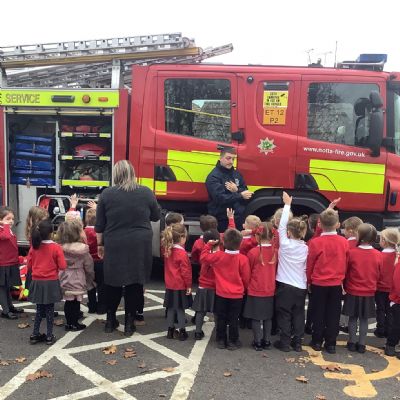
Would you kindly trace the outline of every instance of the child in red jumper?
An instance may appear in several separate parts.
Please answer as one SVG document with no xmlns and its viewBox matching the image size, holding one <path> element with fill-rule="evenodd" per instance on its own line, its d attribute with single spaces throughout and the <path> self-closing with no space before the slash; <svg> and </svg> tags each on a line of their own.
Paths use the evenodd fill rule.
<svg viewBox="0 0 400 400">
<path fill-rule="evenodd" d="M 13 306 L 10 291 L 11 286 L 20 286 L 21 282 L 18 261 L 18 251 L 17 240 L 11 229 L 14 224 L 14 213 L 12 209 L 8 207 L 0 207 L 0 304 L 2 308 L 1 318 L 17 319 L 17 313 L 23 312 L 23 309 L 18 309 Z"/>
<path fill-rule="evenodd" d="M 344 235 L 345 237 L 348 241 L 349 245 L 349 249 L 356 248 L 357 246 L 357 234 L 359 226 L 364 222 L 359 218 L 357 217 L 351 217 L 342 222 L 342 226 L 344 230 Z"/>
<path fill-rule="evenodd" d="M 263 349 L 270 349 L 271 345 L 270 341 L 274 304 L 276 265 L 276 250 L 271 246 L 272 234 L 272 224 L 268 222 L 260 223 L 256 236 L 259 246 L 250 250 L 247 255 L 249 260 L 251 275 L 247 291 L 247 296 L 243 316 L 251 319 L 254 338 L 252 345 L 257 352 Z"/>
<path fill-rule="evenodd" d="M 248 215 L 245 220 L 243 227 L 244 230 L 242 231 L 243 239 L 240 248 L 240 253 L 246 255 L 247 255 L 250 250 L 258 245 L 257 240 L 254 234 L 255 231 L 261 223 L 260 217 L 253 215 Z"/>
<path fill-rule="evenodd" d="M 399 255 L 397 247 L 394 271 L 392 285 L 390 291 L 389 297 L 390 303 L 390 311 L 392 316 L 392 320 L 389 329 L 387 341 L 385 349 L 385 354 L 389 356 L 396 356 L 395 348 L 400 340 L 400 266 L 398 262 L 398 257 Z M 397 357 L 400 359 L 400 355 L 398 353 Z"/>
<path fill-rule="evenodd" d="M 32 280 L 29 292 L 28 300 L 36 304 L 37 310 L 35 318 L 33 333 L 30 337 L 30 343 L 34 344 L 45 341 L 47 345 L 52 345 L 56 340 L 53 334 L 54 304 L 62 299 L 62 294 L 58 276 L 60 271 L 66 269 L 66 263 L 61 246 L 50 240 L 53 232 L 53 228 L 50 220 L 44 220 L 34 227 L 31 233 L 32 246 L 28 255 L 28 263 L 27 268 L 32 274 Z M 40 327 L 42 318 L 46 318 L 47 326 L 47 335 L 40 333 Z"/>
<path fill-rule="evenodd" d="M 185 309 L 189 308 L 192 304 L 191 290 L 192 282 L 192 270 L 189 258 L 184 248 L 187 236 L 186 227 L 181 224 L 177 223 L 166 227 L 162 234 L 162 247 L 164 250 L 164 276 L 166 288 L 164 302 L 164 306 L 167 310 L 168 331 L 167 338 L 173 340 L 175 331 L 174 323 L 176 316 L 179 330 L 179 340 L 183 341 L 187 339 L 188 335 L 185 328 Z"/>
<path fill-rule="evenodd" d="M 217 347 L 223 349 L 235 350 L 242 346 L 239 339 L 238 319 L 241 309 L 244 294 L 249 282 L 250 274 L 249 262 L 246 256 L 239 253 L 239 250 L 242 239 L 241 233 L 235 229 L 227 229 L 224 234 L 224 243 L 225 251 L 209 252 L 219 243 L 216 241 L 209 241 L 202 251 L 200 261 L 206 263 L 213 265 L 215 277 L 216 288 L 215 311 L 217 315 L 216 333 Z M 229 324 L 229 334 L 227 337 L 227 327 Z"/>
<path fill-rule="evenodd" d="M 313 294 L 311 298 L 313 311 L 313 327 L 312 340 L 310 344 L 314 350 L 321 351 L 322 342 L 325 341 L 324 347 L 327 352 L 332 354 L 336 353 L 336 341 L 339 331 L 339 324 L 341 311 L 342 291 L 342 285 L 346 270 L 346 263 L 348 251 L 348 241 L 343 237 L 338 235 L 336 231 L 340 226 L 338 214 L 335 210 L 329 208 L 320 214 L 320 224 L 322 231 L 321 235 L 312 239 L 309 243 L 309 251 L 307 261 L 307 278 L 309 291 Z"/>
<path fill-rule="evenodd" d="M 213 229 L 217 229 L 218 224 L 217 220 L 214 216 L 208 215 L 202 215 L 200 218 L 200 228 L 203 233 Z M 202 234 L 194 243 L 191 252 L 191 259 L 192 263 L 199 264 L 200 262 L 200 256 L 203 248 L 205 244 L 203 238 Z"/>
<path fill-rule="evenodd" d="M 204 336 L 202 329 L 204 318 L 207 312 L 214 312 L 215 292 L 215 281 L 214 270 L 212 264 L 203 261 L 201 264 L 201 268 L 199 278 L 199 284 L 193 304 L 192 309 L 196 312 L 195 317 L 196 330 L 195 331 L 195 340 L 201 340 Z M 218 242 L 220 238 L 220 235 L 216 228 L 204 232 L 203 239 L 205 243 L 211 240 Z M 218 244 L 216 244 L 214 251 L 218 250 Z"/>
<path fill-rule="evenodd" d="M 390 314 L 390 306 L 389 293 L 392 286 L 395 264 L 395 260 L 397 256 L 396 249 L 400 240 L 399 230 L 395 228 L 387 228 L 382 231 L 380 235 L 380 245 L 382 248 L 382 267 L 380 271 L 377 286 L 377 290 L 375 294 L 376 314 L 377 325 L 374 334 L 380 338 L 387 337 L 390 330 L 391 317 Z"/>
<path fill-rule="evenodd" d="M 95 279 L 96 287 L 88 291 L 88 312 L 90 313 L 105 314 L 107 310 L 106 305 L 104 285 L 103 261 L 98 254 L 98 246 L 96 233 L 94 227 L 96 220 L 96 208 L 90 208 L 86 210 L 85 221 L 86 226 L 84 230 L 86 236 L 90 254 L 92 257 L 94 264 Z"/>
<path fill-rule="evenodd" d="M 368 318 L 375 318 L 375 306 L 374 297 L 376 290 L 379 276 L 379 272 L 382 267 L 382 256 L 380 252 L 372 247 L 377 235 L 376 229 L 370 224 L 363 224 L 359 225 L 358 234 L 358 247 L 350 250 L 348 254 L 347 270 L 344 285 L 344 289 L 346 293 L 343 308 L 343 314 L 349 316 L 349 340 L 347 344 L 348 350 L 354 352 L 365 353 L 366 349 L 365 345 L 368 328 Z M 356 343 L 356 337 L 359 320 L 359 339 Z"/>
</svg>

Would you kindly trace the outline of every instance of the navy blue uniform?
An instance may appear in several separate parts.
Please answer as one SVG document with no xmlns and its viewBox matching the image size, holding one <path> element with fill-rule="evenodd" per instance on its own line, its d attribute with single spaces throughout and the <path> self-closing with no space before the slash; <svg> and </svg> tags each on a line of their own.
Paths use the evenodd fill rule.
<svg viewBox="0 0 400 400">
<path fill-rule="evenodd" d="M 246 200 L 244 200 L 240 193 L 248 189 L 241 174 L 233 168 L 228 169 L 220 165 L 219 160 L 216 167 L 211 171 L 206 180 L 206 185 L 210 200 L 208 204 L 208 210 L 209 214 L 215 216 L 218 221 L 218 230 L 221 232 L 225 231 L 228 225 L 228 219 L 226 213 L 226 208 L 232 208 L 235 212 L 235 221 L 236 227 L 240 230 L 244 221 L 244 213 L 246 205 Z M 239 191 L 233 193 L 226 189 L 225 184 L 227 182 L 234 182 L 237 186 Z"/>
</svg>

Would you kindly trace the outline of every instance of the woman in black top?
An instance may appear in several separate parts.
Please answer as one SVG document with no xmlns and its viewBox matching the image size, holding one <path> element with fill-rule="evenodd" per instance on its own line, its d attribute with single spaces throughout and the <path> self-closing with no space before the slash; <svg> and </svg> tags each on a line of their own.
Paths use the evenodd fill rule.
<svg viewBox="0 0 400 400">
<path fill-rule="evenodd" d="M 115 163 L 113 174 L 114 186 L 106 189 L 101 193 L 98 204 L 95 229 L 97 233 L 98 251 L 100 257 L 104 254 L 104 278 L 107 306 L 107 321 L 105 327 L 105 332 L 111 332 L 118 327 L 119 323 L 116 318 L 116 312 L 121 299 L 123 286 L 124 288 L 125 310 L 125 336 L 131 336 L 135 330 L 134 318 L 137 307 L 143 294 L 143 284 L 150 278 L 152 263 L 152 232 L 151 221 L 158 221 L 160 217 L 159 207 L 153 192 L 148 188 L 137 184 L 134 169 L 131 163 L 125 159 Z"/>
</svg>

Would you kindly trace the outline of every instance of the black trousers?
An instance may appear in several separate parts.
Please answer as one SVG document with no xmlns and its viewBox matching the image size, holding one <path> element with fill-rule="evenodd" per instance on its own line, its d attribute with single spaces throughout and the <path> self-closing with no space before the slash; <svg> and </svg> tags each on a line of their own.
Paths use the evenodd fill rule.
<svg viewBox="0 0 400 400">
<path fill-rule="evenodd" d="M 95 279 L 96 287 L 88 291 L 88 306 L 89 310 L 94 312 L 98 309 L 100 310 L 106 308 L 106 304 L 104 282 L 103 261 L 101 260 L 99 261 L 95 261 L 94 264 Z"/>
<path fill-rule="evenodd" d="M 312 328 L 313 322 L 313 304 L 311 300 L 312 294 L 310 293 L 308 293 L 308 306 L 306 316 L 306 325 L 308 328 Z"/>
<path fill-rule="evenodd" d="M 312 295 L 311 299 L 313 312 L 313 327 L 312 342 L 321 344 L 324 340 L 326 346 L 335 346 L 337 337 L 339 333 L 339 327 L 341 310 L 342 286 L 325 286 L 311 285 L 311 289 Z"/>
<path fill-rule="evenodd" d="M 224 340 L 224 341 L 235 342 L 239 339 L 239 326 L 238 320 L 243 300 L 242 298 L 236 299 L 224 298 L 216 295 L 215 300 L 215 311 L 217 316 L 216 333 L 216 337 L 217 341 Z M 229 324 L 229 334 L 227 337 L 227 327 Z"/>
<path fill-rule="evenodd" d="M 123 294 L 124 294 L 125 310 L 125 314 L 130 314 L 134 316 L 139 305 L 141 301 L 141 296 L 143 296 L 143 285 L 139 284 L 132 284 L 122 287 L 114 287 L 109 285 L 105 285 L 106 300 L 107 306 L 107 312 L 115 314 L 120 303 Z"/>
<path fill-rule="evenodd" d="M 64 306 L 64 312 L 67 324 L 68 325 L 78 325 L 80 306 L 80 302 L 77 300 L 73 300 L 71 301 L 65 301 Z"/>
<path fill-rule="evenodd" d="M 395 304 L 390 308 L 392 319 L 392 325 L 391 325 L 387 340 L 387 345 L 391 346 L 395 346 L 399 343 L 400 339 L 400 304 Z"/>
<path fill-rule="evenodd" d="M 389 293 L 385 292 L 377 291 L 375 295 L 376 311 L 377 330 L 382 334 L 386 334 L 390 331 L 391 319 L 392 319 L 390 310 L 390 306 Z"/>
<path fill-rule="evenodd" d="M 305 314 L 305 305 L 306 289 L 302 289 L 286 284 L 277 281 L 276 298 L 276 307 L 277 321 L 280 332 L 280 341 L 285 346 L 290 344 L 293 328 L 293 341 L 300 343 L 304 334 Z"/>
</svg>

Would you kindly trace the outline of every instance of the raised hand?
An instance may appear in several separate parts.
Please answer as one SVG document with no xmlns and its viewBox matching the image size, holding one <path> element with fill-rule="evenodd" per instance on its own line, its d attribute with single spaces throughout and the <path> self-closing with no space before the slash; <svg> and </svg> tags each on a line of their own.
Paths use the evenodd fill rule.
<svg viewBox="0 0 400 400">
<path fill-rule="evenodd" d="M 283 201 L 285 205 L 291 205 L 293 199 L 292 196 L 289 196 L 288 193 L 284 191 L 282 197 Z"/>
</svg>

